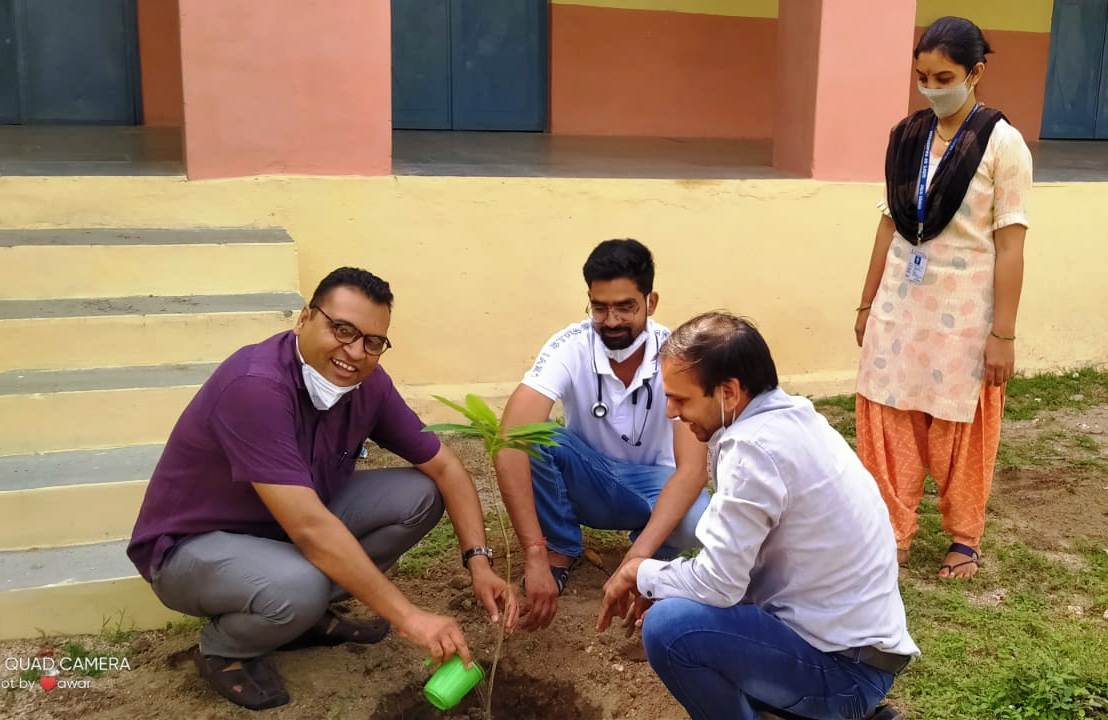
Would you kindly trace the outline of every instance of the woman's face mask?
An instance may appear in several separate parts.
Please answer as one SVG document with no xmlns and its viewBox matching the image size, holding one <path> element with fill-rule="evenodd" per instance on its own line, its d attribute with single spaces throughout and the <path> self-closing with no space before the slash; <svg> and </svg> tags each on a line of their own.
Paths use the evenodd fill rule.
<svg viewBox="0 0 1108 720">
<path fill-rule="evenodd" d="M 929 89 L 917 84 L 918 90 L 928 101 L 935 114 L 940 118 L 948 117 L 956 113 L 966 102 L 971 91 L 969 83 L 970 77 L 967 80 L 952 87 L 935 89 Z"/>
<path fill-rule="evenodd" d="M 943 118 L 953 115 L 965 105 L 983 71 L 983 66 L 980 62 L 970 70 L 962 81 L 958 82 L 954 79 L 964 72 L 964 67 L 958 64 L 939 49 L 920 53 L 916 60 L 917 89 L 927 100 L 936 116 Z M 933 78 L 941 87 L 930 88 L 926 86 Z"/>
</svg>

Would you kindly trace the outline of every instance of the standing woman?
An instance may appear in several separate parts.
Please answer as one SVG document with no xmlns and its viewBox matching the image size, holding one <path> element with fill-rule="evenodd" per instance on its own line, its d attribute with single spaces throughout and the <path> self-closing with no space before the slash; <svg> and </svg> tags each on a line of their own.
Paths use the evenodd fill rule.
<svg viewBox="0 0 1108 720">
<path fill-rule="evenodd" d="M 855 325 L 856 340 L 862 348 L 856 404 L 858 452 L 878 484 L 890 513 L 902 565 L 918 528 L 917 511 L 928 471 L 938 484 L 942 525 L 952 541 L 938 574 L 944 578 L 971 578 L 978 570 L 979 550 L 1000 436 L 1006 382 L 1013 374 L 1017 311 L 1023 276 L 1023 246 L 1028 223 L 1024 210 L 1031 188 L 1031 156 L 1023 138 L 998 110 L 979 105 L 975 93 L 991 49 L 977 26 L 963 18 L 943 17 L 926 29 L 914 51 L 918 87 L 931 106 L 904 119 L 891 131 L 886 160 L 886 196 Z"/>
</svg>

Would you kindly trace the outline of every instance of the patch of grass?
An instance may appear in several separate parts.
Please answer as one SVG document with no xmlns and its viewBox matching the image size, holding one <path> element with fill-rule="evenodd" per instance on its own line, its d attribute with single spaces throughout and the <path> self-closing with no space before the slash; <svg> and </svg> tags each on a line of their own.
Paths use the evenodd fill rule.
<svg viewBox="0 0 1108 720">
<path fill-rule="evenodd" d="M 1108 403 L 1108 370 L 1089 367 L 1060 373 L 1042 373 L 1028 376 L 1017 375 L 1009 381 L 1006 395 L 1005 418 L 1009 420 L 1030 420 L 1045 411 L 1066 409 L 1081 410 Z M 843 394 L 813 399 L 814 405 L 844 437 L 852 441 L 856 434 L 854 420 L 855 394 Z"/>
<path fill-rule="evenodd" d="M 29 670 L 21 671 L 19 675 L 20 679 L 26 682 L 37 682 L 41 676 L 41 672 L 39 670 L 32 668 L 27 669 Z"/>
<path fill-rule="evenodd" d="M 193 634 L 201 630 L 204 625 L 208 622 L 208 618 L 187 616 L 178 620 L 168 621 L 165 626 L 164 630 L 167 636 L 181 636 Z"/>
<path fill-rule="evenodd" d="M 1015 444 L 1003 441 L 998 451 L 997 468 L 1002 470 L 1011 468 L 1024 469 L 1039 466 L 1055 466 L 1063 464 L 1075 467 L 1092 468 L 1108 467 L 1108 463 L 1102 456 L 1096 439 L 1088 435 L 1079 433 L 1069 433 L 1058 430 L 1045 430 L 1032 440 L 1022 440 Z"/>
<path fill-rule="evenodd" d="M 1099 453 L 1099 445 L 1095 438 L 1087 434 L 1082 433 L 1078 433 L 1071 436 L 1071 440 L 1074 446 L 1082 449 L 1096 453 Z"/>
<path fill-rule="evenodd" d="M 836 408 L 846 412 L 853 413 L 855 409 L 856 397 L 854 393 L 824 397 L 812 400 L 817 409 L 832 408 Z"/>
<path fill-rule="evenodd" d="M 109 643 L 117 645 L 124 645 L 130 642 L 137 634 L 134 621 L 127 619 L 125 610 L 120 610 L 117 614 L 107 617 L 102 623 L 100 637 Z"/>
<path fill-rule="evenodd" d="M 1108 600 L 1108 552 L 1091 541 L 1077 548 L 1088 566 L 1078 570 L 1050 558 L 1012 538 L 989 538 L 984 568 L 972 583 L 940 582 L 935 575 L 950 539 L 941 530 L 933 483 L 929 485 L 920 512 L 920 527 L 902 589 L 911 633 L 924 654 L 894 685 L 892 699 L 909 709 L 909 717 L 931 720 L 1063 720 L 1108 718 L 1108 664 L 1108 627 L 1099 616 Z M 1075 593 L 1094 598 L 1098 611 L 1075 617 L 1064 606 Z M 974 602 L 974 598 L 1002 588 L 1006 591 L 997 604 Z"/>
<path fill-rule="evenodd" d="M 1096 405 L 1108 403 L 1108 371 L 1094 368 L 1084 368 L 1062 373 L 1045 373 L 1029 376 L 1017 375 L 1008 382 L 1005 418 L 1011 420 L 1030 420 L 1046 410 L 1074 409 L 1081 410 Z"/>
<path fill-rule="evenodd" d="M 61 647 L 62 654 L 73 661 L 72 666 L 72 672 L 89 677 L 96 678 L 104 675 L 104 671 L 93 661 L 103 658 L 112 658 L 123 659 L 118 655 L 110 652 L 88 647 L 79 641 L 71 640 L 64 643 Z"/>
<path fill-rule="evenodd" d="M 830 424 L 853 446 L 856 444 L 855 394 L 845 394 L 816 399 L 812 400 L 816 410 L 825 416 Z"/>
<path fill-rule="evenodd" d="M 449 519 L 445 517 L 416 545 L 400 557 L 397 563 L 397 572 L 402 575 L 409 576 L 422 576 L 430 569 L 436 566 L 447 556 L 448 552 L 457 548 L 457 541 L 453 526 Z"/>
<path fill-rule="evenodd" d="M 623 531 L 598 530 L 592 528 L 582 527 L 585 546 L 599 552 L 610 550 L 626 551 L 630 545 L 627 532 Z"/>
</svg>

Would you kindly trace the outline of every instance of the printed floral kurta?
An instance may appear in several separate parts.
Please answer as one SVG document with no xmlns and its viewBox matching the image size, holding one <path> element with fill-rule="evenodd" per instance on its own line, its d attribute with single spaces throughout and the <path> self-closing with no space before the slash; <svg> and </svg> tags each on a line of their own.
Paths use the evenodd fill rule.
<svg viewBox="0 0 1108 720">
<path fill-rule="evenodd" d="M 995 259 L 994 230 L 1013 224 L 1028 226 L 1026 208 L 1032 181 L 1031 155 L 1020 133 L 1002 119 L 996 125 L 961 206 L 949 224 L 939 235 L 921 246 L 928 259 L 923 283 L 913 284 L 904 277 L 913 246 L 896 231 L 887 255 L 885 268 L 866 326 L 858 378 L 858 392 L 869 400 L 898 409 L 922 411 L 940 419 L 972 423 L 983 383 L 985 343 L 992 328 Z M 931 178 L 941 155 L 933 150 Z M 884 201 L 878 206 L 888 215 Z"/>
</svg>

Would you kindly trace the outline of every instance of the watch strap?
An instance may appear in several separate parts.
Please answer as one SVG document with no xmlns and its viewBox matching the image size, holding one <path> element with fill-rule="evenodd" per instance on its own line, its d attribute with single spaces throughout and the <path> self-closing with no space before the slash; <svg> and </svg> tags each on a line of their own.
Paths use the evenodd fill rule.
<svg viewBox="0 0 1108 720">
<path fill-rule="evenodd" d="M 462 552 L 462 562 L 464 567 L 468 568 L 468 563 L 471 558 L 478 555 L 487 557 L 491 565 L 495 553 L 491 547 L 483 546 L 475 546 Z"/>
</svg>

